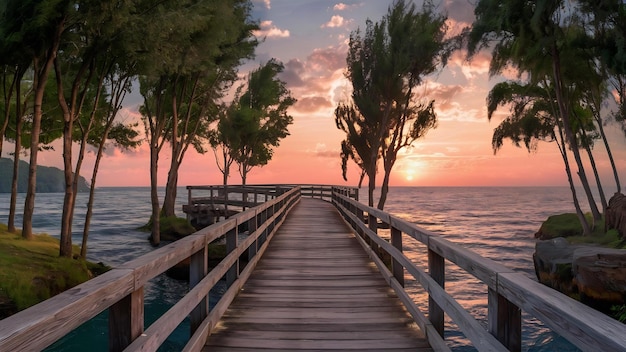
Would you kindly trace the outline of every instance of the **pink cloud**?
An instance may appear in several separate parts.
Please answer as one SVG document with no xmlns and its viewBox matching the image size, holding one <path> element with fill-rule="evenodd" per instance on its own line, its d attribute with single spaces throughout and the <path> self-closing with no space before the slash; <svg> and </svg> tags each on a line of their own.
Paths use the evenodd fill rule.
<svg viewBox="0 0 626 352">
<path fill-rule="evenodd" d="M 261 28 L 253 33 L 256 37 L 279 38 L 285 38 L 290 36 L 289 30 L 280 29 L 274 25 L 272 21 L 268 20 L 266 21 L 262 21 L 259 26 Z"/>
<path fill-rule="evenodd" d="M 330 21 L 322 25 L 321 28 L 337 28 L 344 27 L 351 23 L 353 21 L 349 20 L 345 20 L 343 16 L 337 15 L 333 15 Z"/>
<path fill-rule="evenodd" d="M 339 3 L 333 6 L 333 10 L 338 11 L 343 11 L 355 8 L 362 6 L 362 3 L 358 4 L 346 5 L 348 4 L 343 3 Z"/>
<path fill-rule="evenodd" d="M 271 0 L 254 0 L 254 2 L 259 3 L 263 3 L 264 5 L 267 9 L 271 9 Z"/>
</svg>

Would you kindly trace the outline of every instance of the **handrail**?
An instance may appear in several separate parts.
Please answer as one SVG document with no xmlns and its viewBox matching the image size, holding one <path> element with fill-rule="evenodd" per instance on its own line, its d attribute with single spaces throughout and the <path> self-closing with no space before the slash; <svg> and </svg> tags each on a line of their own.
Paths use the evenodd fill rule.
<svg viewBox="0 0 626 352">
<path fill-rule="evenodd" d="M 191 235 L 151 252 L 36 305 L 0 321 L 0 351 L 33 350 L 42 350 L 103 311 L 109 308 L 109 350 L 122 351 L 155 350 L 186 317 L 190 316 L 192 336 L 185 350 L 198 351 L 212 328 L 249 275 L 275 232 L 291 209 L 300 200 L 300 187 L 291 187 L 275 198 L 223 221 L 198 231 Z M 161 317 L 144 331 L 144 285 L 150 280 L 187 258 L 190 258 L 190 291 Z M 225 236 L 228 255 L 212 270 L 208 273 L 208 244 L 221 236 Z M 210 290 L 222 276 L 226 276 L 228 290 L 209 314 L 208 295 Z M 240 273 L 239 257 L 244 251 L 248 251 L 249 261 Z M 238 230 L 244 226 L 248 227 L 248 237 L 238 244 Z"/>
<path fill-rule="evenodd" d="M 435 234 L 387 213 L 367 206 L 344 195 L 340 192 L 333 192 L 333 203 L 358 235 L 358 239 L 365 247 L 422 329 L 433 347 L 441 345 L 444 327 L 444 311 L 480 351 L 521 350 L 521 309 L 535 317 L 565 338 L 583 350 L 614 351 L 626 351 L 626 336 L 623 324 L 571 298 L 534 281 L 526 276 L 453 243 Z M 488 332 L 445 291 L 445 259 L 452 262 L 488 286 Z M 419 282 L 429 295 L 429 314 L 427 319 L 404 290 L 404 269 Z M 426 245 L 428 253 L 428 274 L 403 254 L 403 234 Z M 378 221 L 389 226 L 391 234 L 390 242 L 377 235 Z M 391 256 L 391 271 L 377 255 L 380 248 Z"/>
</svg>

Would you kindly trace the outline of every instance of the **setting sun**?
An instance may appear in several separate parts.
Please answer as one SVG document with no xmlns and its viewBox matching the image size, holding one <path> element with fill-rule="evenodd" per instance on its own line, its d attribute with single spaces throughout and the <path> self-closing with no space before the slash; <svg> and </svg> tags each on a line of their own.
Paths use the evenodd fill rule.
<svg viewBox="0 0 626 352">
<path fill-rule="evenodd" d="M 414 169 L 409 169 L 405 171 L 405 178 L 407 181 L 411 181 L 414 180 L 415 176 L 415 172 L 416 173 Z"/>
</svg>

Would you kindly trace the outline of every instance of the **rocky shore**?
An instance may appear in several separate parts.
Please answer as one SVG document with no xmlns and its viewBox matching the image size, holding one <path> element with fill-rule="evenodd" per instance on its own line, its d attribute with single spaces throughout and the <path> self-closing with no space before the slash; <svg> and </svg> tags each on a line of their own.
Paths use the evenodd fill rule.
<svg viewBox="0 0 626 352">
<path fill-rule="evenodd" d="M 566 238 L 560 237 L 548 240 L 539 240 L 536 244 L 536 248 L 533 258 L 537 277 L 540 282 L 605 313 L 609 313 L 613 306 L 626 304 L 626 250 L 620 249 L 605 248 L 594 245 L 588 245 L 570 244 Z"/>
<path fill-rule="evenodd" d="M 537 279 L 542 283 L 609 315 L 613 308 L 626 306 L 626 197 L 618 192 L 611 199 L 605 215 L 606 224 L 597 224 L 598 231 L 591 235 L 584 236 L 575 214 L 564 214 L 552 216 L 545 221 L 535 236 L 538 240 L 536 244 L 533 258 Z M 570 239 L 576 237 L 588 243 L 576 243 Z"/>
</svg>

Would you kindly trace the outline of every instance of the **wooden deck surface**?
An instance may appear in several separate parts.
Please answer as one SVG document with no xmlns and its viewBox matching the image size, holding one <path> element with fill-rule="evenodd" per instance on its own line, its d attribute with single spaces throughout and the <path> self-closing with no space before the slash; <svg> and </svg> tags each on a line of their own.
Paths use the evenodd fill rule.
<svg viewBox="0 0 626 352">
<path fill-rule="evenodd" d="M 203 351 L 293 350 L 432 351 L 423 335 L 356 240 L 354 236 L 332 205 L 321 200 L 302 198 L 290 214 L 271 242 L 252 275 L 208 340 Z"/>
</svg>

